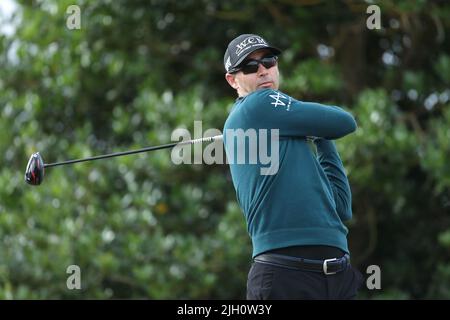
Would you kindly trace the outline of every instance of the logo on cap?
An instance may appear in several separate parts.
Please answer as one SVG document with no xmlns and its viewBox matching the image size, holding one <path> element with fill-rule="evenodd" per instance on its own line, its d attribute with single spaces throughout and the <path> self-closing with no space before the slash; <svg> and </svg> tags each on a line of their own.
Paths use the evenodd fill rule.
<svg viewBox="0 0 450 320">
<path fill-rule="evenodd" d="M 258 36 L 249 36 L 241 42 L 240 43 L 236 45 L 236 52 L 235 52 L 237 56 L 241 55 L 244 51 L 256 45 L 261 46 L 268 46 L 264 39 Z"/>
</svg>

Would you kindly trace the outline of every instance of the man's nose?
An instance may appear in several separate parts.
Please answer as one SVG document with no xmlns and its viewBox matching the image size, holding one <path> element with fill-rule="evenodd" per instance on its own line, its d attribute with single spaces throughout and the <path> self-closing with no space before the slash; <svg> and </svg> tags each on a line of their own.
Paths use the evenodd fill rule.
<svg viewBox="0 0 450 320">
<path fill-rule="evenodd" d="M 268 70 L 268 69 L 264 67 L 262 63 L 258 63 L 258 67 L 257 74 L 259 75 L 263 75 L 267 74 Z"/>
</svg>

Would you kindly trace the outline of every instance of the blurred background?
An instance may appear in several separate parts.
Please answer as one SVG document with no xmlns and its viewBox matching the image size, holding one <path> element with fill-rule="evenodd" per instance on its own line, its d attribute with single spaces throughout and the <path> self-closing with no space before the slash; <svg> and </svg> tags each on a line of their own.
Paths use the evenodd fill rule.
<svg viewBox="0 0 450 320">
<path fill-rule="evenodd" d="M 203 129 L 222 128 L 236 96 L 224 79 L 223 55 L 228 42 L 241 33 L 258 33 L 283 50 L 279 66 L 282 77 L 281 90 L 299 99 L 340 106 L 354 114 L 359 126 L 357 132 L 337 142 L 353 191 L 353 219 L 348 225 L 353 264 L 368 278 L 367 266 L 378 265 L 381 272 L 381 290 L 362 288 L 359 299 L 450 299 L 450 2 L 423 0 L 349 1 L 291 0 L 165 1 L 83 0 L 0 0 L 0 299 L 97 299 L 120 298 L 173 299 L 244 299 L 247 273 L 250 266 L 251 244 L 235 195 L 227 165 L 174 165 L 167 150 L 49 169 L 42 185 L 34 188 L 24 182 L 24 171 L 30 154 L 39 150 L 46 163 L 168 143 L 176 127 L 193 131 L 194 121 L 203 121 Z M 380 7 L 381 29 L 368 29 L 366 8 L 373 3 Z M 66 285 L 70 264 L 81 268 L 81 290 L 69 290 Z M 68 29 L 69 5 L 77 5 L 80 10 L 80 29 Z"/>
</svg>

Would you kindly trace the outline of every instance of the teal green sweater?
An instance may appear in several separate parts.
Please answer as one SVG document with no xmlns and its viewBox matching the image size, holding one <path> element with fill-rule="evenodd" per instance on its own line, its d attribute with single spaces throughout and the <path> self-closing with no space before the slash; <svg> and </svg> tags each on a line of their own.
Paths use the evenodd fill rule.
<svg viewBox="0 0 450 320">
<path fill-rule="evenodd" d="M 325 245 L 334 246 L 348 252 L 347 237 L 348 230 L 343 222 L 352 218 L 351 201 L 351 190 L 340 158 L 333 141 L 355 131 L 356 123 L 352 115 L 337 107 L 299 101 L 279 91 L 263 88 L 237 100 L 224 125 L 224 142 L 233 182 L 239 204 L 246 218 L 247 228 L 253 244 L 253 257 L 268 250 L 297 245 Z M 277 172 L 271 175 L 261 175 L 262 161 L 251 162 L 248 155 L 244 164 L 236 158 L 240 148 L 250 152 L 248 138 L 243 145 L 236 136 L 226 134 L 237 130 L 264 129 L 279 129 L 279 164 Z M 305 137 L 318 137 L 314 140 L 317 150 L 317 156 L 312 150 Z M 268 151 L 275 145 L 271 143 Z M 269 143 L 271 134 L 267 134 Z"/>
</svg>

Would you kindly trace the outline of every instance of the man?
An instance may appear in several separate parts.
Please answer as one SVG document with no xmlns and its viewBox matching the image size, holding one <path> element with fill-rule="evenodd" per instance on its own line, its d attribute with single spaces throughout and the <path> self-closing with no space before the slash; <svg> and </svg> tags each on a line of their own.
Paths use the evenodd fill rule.
<svg viewBox="0 0 450 320">
<path fill-rule="evenodd" d="M 244 213 L 253 247 L 253 262 L 248 275 L 247 290 L 247 299 L 354 299 L 362 279 L 361 273 L 351 267 L 347 239 L 348 230 L 343 223 L 352 217 L 350 187 L 340 158 L 333 141 L 355 131 L 356 123 L 352 115 L 337 107 L 299 101 L 278 90 L 279 84 L 278 56 L 281 52 L 261 37 L 253 34 L 242 34 L 230 42 L 224 55 L 225 77 L 230 86 L 237 91 L 238 97 L 224 126 L 224 141 L 233 181 L 239 203 Z M 236 161 L 238 151 L 246 151 L 249 159 L 256 152 L 246 137 L 246 141 L 237 135 L 252 130 L 265 133 L 272 132 L 268 148 L 278 156 L 278 165 L 272 173 L 262 174 L 261 163 L 242 162 Z M 317 156 L 310 145 L 311 138 L 317 151 Z M 227 134 L 234 131 L 235 135 Z"/>
</svg>

